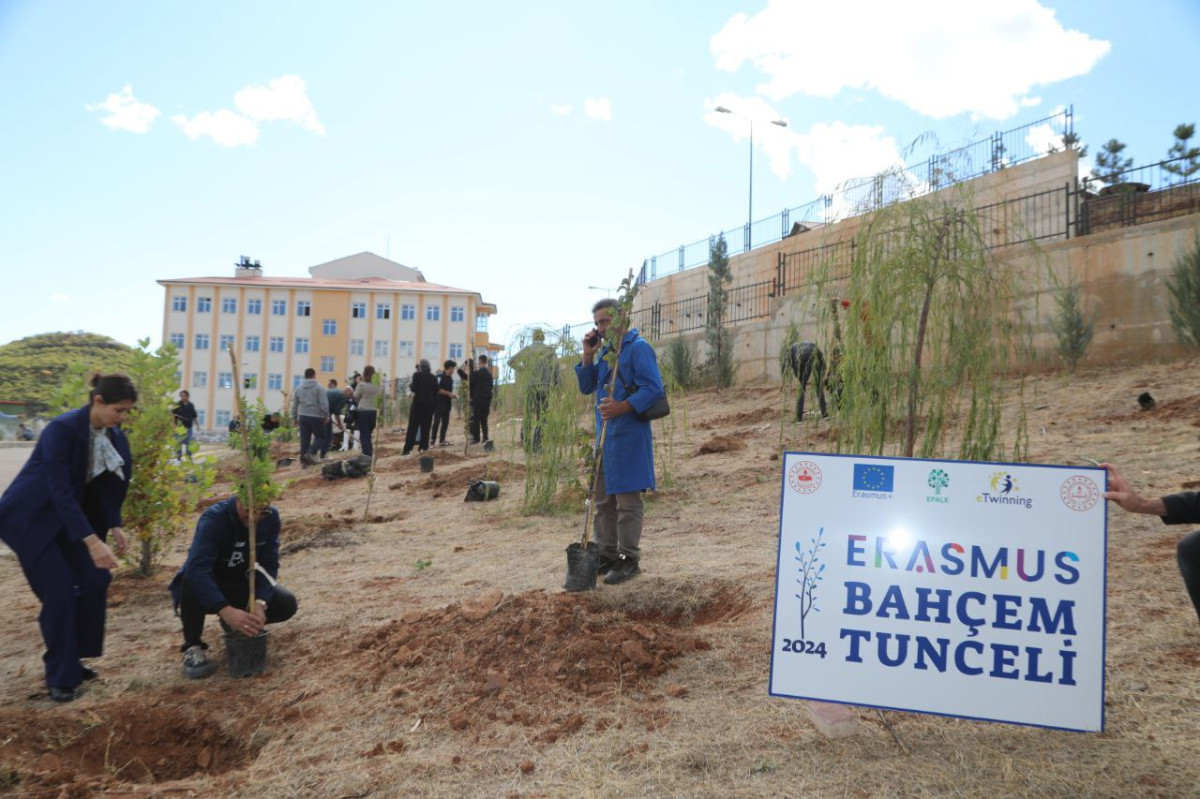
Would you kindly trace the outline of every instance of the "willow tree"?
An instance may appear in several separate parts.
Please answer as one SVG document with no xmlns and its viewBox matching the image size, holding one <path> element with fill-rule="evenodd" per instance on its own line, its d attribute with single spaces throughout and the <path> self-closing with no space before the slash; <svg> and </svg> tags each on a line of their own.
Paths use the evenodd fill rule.
<svg viewBox="0 0 1200 799">
<path fill-rule="evenodd" d="M 984 245 L 980 226 L 994 223 L 980 219 L 967 195 L 950 190 L 896 204 L 862 218 L 847 275 L 844 265 L 827 264 L 817 271 L 814 284 L 824 295 L 836 294 L 836 301 L 822 303 L 821 320 L 831 351 L 831 379 L 840 386 L 839 409 L 832 426 L 832 442 L 838 451 L 928 457 L 952 455 L 962 459 L 985 460 L 1006 455 L 1001 440 L 1002 381 L 1012 362 L 1017 338 L 1013 272 L 997 264 Z M 1022 428 L 1019 424 L 1010 458 L 1020 457 Z M 957 439 L 957 448 L 948 445 L 952 431 Z"/>
</svg>

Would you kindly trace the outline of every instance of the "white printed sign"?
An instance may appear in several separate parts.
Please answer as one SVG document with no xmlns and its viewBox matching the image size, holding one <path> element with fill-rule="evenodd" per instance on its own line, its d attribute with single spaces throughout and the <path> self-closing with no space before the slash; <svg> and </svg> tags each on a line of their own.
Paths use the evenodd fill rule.
<svg viewBox="0 0 1200 799">
<path fill-rule="evenodd" d="M 1106 530 L 1104 469 L 1090 468 L 787 453 L 784 461 L 770 691 L 774 695 L 1082 731 L 1103 730 Z"/>
</svg>

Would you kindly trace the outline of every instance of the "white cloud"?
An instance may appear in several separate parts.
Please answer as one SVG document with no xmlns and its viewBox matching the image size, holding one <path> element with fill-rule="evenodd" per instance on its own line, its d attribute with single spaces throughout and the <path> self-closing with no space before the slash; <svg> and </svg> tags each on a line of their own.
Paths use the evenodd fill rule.
<svg viewBox="0 0 1200 799">
<path fill-rule="evenodd" d="M 553 114 L 563 117 L 569 116 L 572 111 L 571 106 L 567 105 L 552 105 L 551 110 Z"/>
<path fill-rule="evenodd" d="M 206 135 L 223 146 L 232 148 L 242 145 L 254 145 L 259 137 L 259 128 L 254 121 L 226 109 L 222 109 L 215 112 L 202 112 L 189 119 L 183 115 L 172 116 L 171 120 L 180 127 L 189 138 L 194 140 Z"/>
<path fill-rule="evenodd" d="M 306 82 L 297 75 L 285 75 L 275 79 L 270 80 L 267 87 L 248 86 L 237 92 L 234 98 L 235 106 L 247 118 L 257 121 L 286 121 L 294 123 L 317 135 L 325 135 L 325 126 L 318 120 L 316 112 L 306 90 Z"/>
<path fill-rule="evenodd" d="M 123 130 L 136 133 L 148 133 L 155 119 L 162 113 L 159 109 L 151 105 L 137 101 L 133 96 L 131 85 L 126 85 L 121 92 L 110 94 L 101 104 L 85 106 L 86 110 L 108 112 L 108 116 L 101 119 L 101 123 L 115 130 Z"/>
<path fill-rule="evenodd" d="M 584 114 L 589 117 L 606 121 L 611 121 L 611 101 L 606 98 L 587 98 L 584 103 Z"/>
<path fill-rule="evenodd" d="M 63 293 L 55 292 L 50 296 L 50 300 L 55 303 L 64 302 L 70 300 L 70 296 Z"/>
<path fill-rule="evenodd" d="M 1063 27 L 1052 11 L 1035 0 L 1009 0 L 997 3 L 964 3 L 959 0 L 919 0 L 905 4 L 886 0 L 829 3 L 816 0 L 769 0 L 767 8 L 755 15 L 735 14 L 710 41 L 717 67 L 733 73 L 748 61 L 767 78 L 755 91 L 775 102 L 796 94 L 830 98 L 847 89 L 871 89 L 930 117 L 942 118 L 968 112 L 976 116 L 1003 120 L 1039 99 L 1029 93 L 1034 87 L 1085 74 L 1111 49 L 1110 43 Z"/>
<path fill-rule="evenodd" d="M 1043 123 L 1030 128 L 1025 138 L 1026 142 L 1035 153 L 1042 155 L 1050 152 L 1052 148 L 1059 150 L 1063 149 L 1062 144 L 1062 138 L 1049 123 Z"/>
</svg>

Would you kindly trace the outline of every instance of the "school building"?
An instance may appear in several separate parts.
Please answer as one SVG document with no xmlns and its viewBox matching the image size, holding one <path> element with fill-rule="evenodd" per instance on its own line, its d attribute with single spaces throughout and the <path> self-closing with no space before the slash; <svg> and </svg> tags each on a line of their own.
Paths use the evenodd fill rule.
<svg viewBox="0 0 1200 799">
<path fill-rule="evenodd" d="M 163 339 L 178 348 L 180 387 L 189 391 L 199 414 L 199 430 L 225 430 L 235 410 L 232 363 L 228 350 L 233 345 L 247 401 L 252 404 L 260 397 L 270 409 L 279 409 L 310 366 L 323 386 L 332 378 L 342 387 L 350 376 L 371 363 L 392 389 L 413 373 L 420 358 L 429 360 L 435 372 L 448 357 L 459 362 L 479 354 L 491 355 L 503 348 L 488 337 L 488 318 L 498 310 L 473 291 L 427 282 L 421 272 L 366 251 L 309 268 L 310 278 L 265 276 L 261 265 L 244 257 L 236 264 L 232 277 L 201 277 L 158 280 L 165 289 Z"/>
</svg>

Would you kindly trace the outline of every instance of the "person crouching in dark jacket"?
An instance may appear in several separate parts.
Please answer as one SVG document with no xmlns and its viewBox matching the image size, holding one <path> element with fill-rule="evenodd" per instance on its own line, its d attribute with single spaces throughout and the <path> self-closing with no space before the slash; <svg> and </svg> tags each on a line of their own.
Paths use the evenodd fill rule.
<svg viewBox="0 0 1200 799">
<path fill-rule="evenodd" d="M 256 567 L 253 611 L 246 612 L 249 590 L 248 560 L 249 511 L 238 497 L 231 497 L 209 507 L 200 517 L 186 561 L 169 586 L 183 629 L 183 675 L 194 680 L 208 676 L 215 668 L 206 655 L 202 634 L 206 615 L 216 614 L 227 629 L 249 636 L 261 634 L 265 625 L 288 620 L 296 613 L 298 603 L 294 595 L 278 583 L 280 519 L 277 509 L 271 505 L 260 514 L 256 530 Z"/>
</svg>

